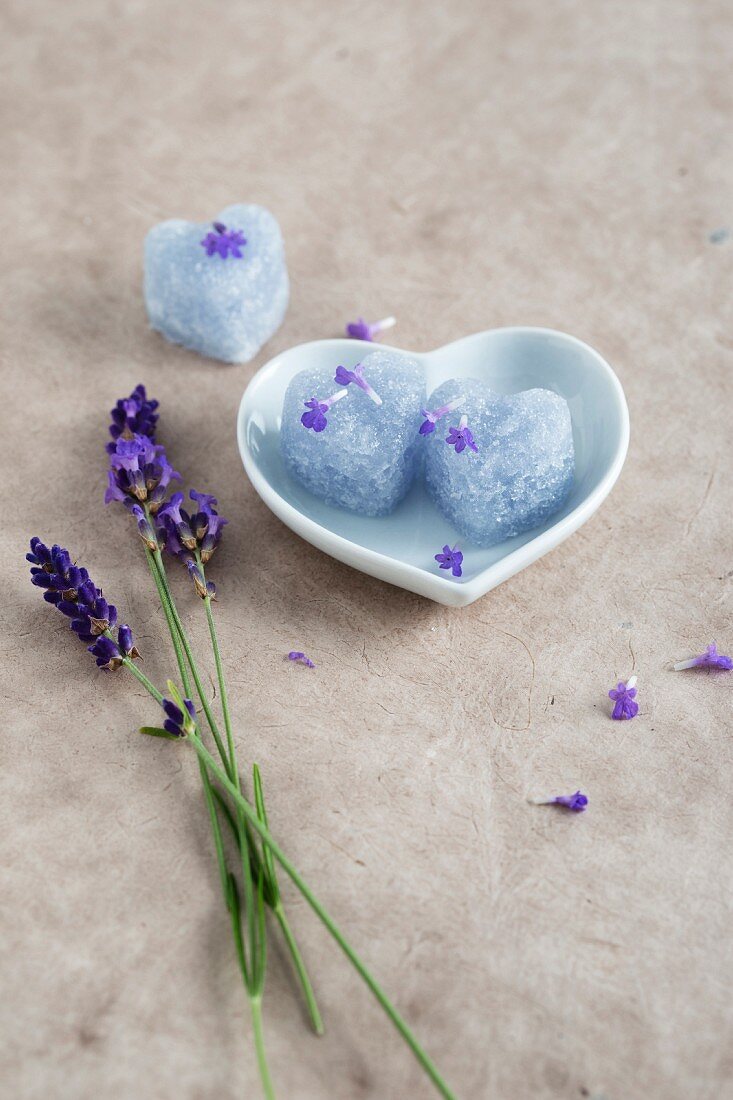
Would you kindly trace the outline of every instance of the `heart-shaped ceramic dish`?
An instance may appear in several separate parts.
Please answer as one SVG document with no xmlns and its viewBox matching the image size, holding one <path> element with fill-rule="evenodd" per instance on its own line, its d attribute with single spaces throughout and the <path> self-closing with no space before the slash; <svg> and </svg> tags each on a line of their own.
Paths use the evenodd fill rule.
<svg viewBox="0 0 733 1100">
<path fill-rule="evenodd" d="M 572 490 L 563 508 L 540 527 L 484 550 L 462 541 L 433 505 L 420 478 L 391 516 L 373 519 L 334 508 L 313 496 L 287 474 L 280 452 L 279 439 L 283 398 L 290 379 L 302 369 L 325 365 L 353 367 L 376 345 L 349 339 L 320 340 L 292 348 L 273 358 L 254 375 L 243 396 L 238 414 L 238 443 L 246 473 L 263 502 L 291 529 L 324 552 L 366 573 L 446 605 L 468 605 L 558 545 L 590 518 L 611 490 L 623 466 L 629 442 L 629 414 L 621 384 L 608 363 L 590 347 L 574 337 L 550 329 L 517 327 L 480 332 L 428 353 L 406 352 L 424 366 L 428 396 L 441 381 L 455 376 L 483 379 L 497 392 L 506 395 L 538 386 L 553 390 L 567 400 L 571 413 L 577 470 Z M 463 576 L 457 580 L 439 570 L 434 557 L 445 544 L 458 542 L 464 554 Z"/>
</svg>

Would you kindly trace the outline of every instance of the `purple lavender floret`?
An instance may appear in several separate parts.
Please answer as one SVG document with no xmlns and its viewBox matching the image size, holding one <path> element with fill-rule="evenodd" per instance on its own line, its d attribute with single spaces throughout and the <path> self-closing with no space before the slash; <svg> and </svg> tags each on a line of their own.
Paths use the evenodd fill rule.
<svg viewBox="0 0 733 1100">
<path fill-rule="evenodd" d="M 673 669 L 676 671 L 697 667 L 720 670 L 729 670 L 733 669 L 733 660 L 728 656 L 719 653 L 715 642 L 711 642 L 703 653 L 693 658 L 674 664 Z"/>
<path fill-rule="evenodd" d="M 102 636 L 97 638 L 93 645 L 88 646 L 88 650 L 96 659 L 96 663 L 98 667 L 108 669 L 113 671 L 118 668 L 122 664 L 120 648 L 114 640 L 106 636 Z"/>
<path fill-rule="evenodd" d="M 639 707 L 635 699 L 637 692 L 635 685 L 636 676 L 630 678 L 627 682 L 619 681 L 616 687 L 608 692 L 609 698 L 615 702 L 611 717 L 616 720 L 629 720 L 634 718 L 638 712 Z"/>
<path fill-rule="evenodd" d="M 346 369 L 341 365 L 337 366 L 335 373 L 335 382 L 339 385 L 345 387 L 353 383 L 370 397 L 371 400 L 378 406 L 382 404 L 382 399 L 373 389 L 364 376 L 364 369 L 362 364 L 357 364 L 353 370 Z"/>
<path fill-rule="evenodd" d="M 117 623 L 117 608 L 106 601 L 100 592 L 93 600 L 87 603 L 62 601 L 57 605 L 59 610 L 71 619 L 71 628 L 83 642 L 94 642 L 96 638 L 104 633 L 113 629 Z"/>
<path fill-rule="evenodd" d="M 578 790 L 570 795 L 564 795 L 558 796 L 553 799 L 553 803 L 561 806 L 573 812 L 582 812 L 586 810 L 589 801 L 586 795 Z"/>
<path fill-rule="evenodd" d="M 129 505 L 134 502 L 146 504 L 151 514 L 155 514 L 160 508 L 165 498 L 168 486 L 172 480 L 180 480 L 180 475 L 168 461 L 164 446 L 155 443 L 148 436 L 136 435 L 132 439 L 118 438 L 110 455 L 110 468 L 108 472 L 108 485 L 104 498 L 105 503 L 118 501 Z"/>
<path fill-rule="evenodd" d="M 31 572 L 31 582 L 44 590 L 44 600 L 57 606 L 64 599 L 76 599 L 82 588 L 92 600 L 96 595 L 96 590 L 90 580 L 86 569 L 77 567 L 72 563 L 68 551 L 56 545 L 48 549 L 39 538 L 35 537 L 31 540 L 31 552 L 25 556 L 32 565 Z"/>
<path fill-rule="evenodd" d="M 214 582 L 205 580 L 202 572 L 198 565 L 190 557 L 185 563 L 190 577 L 197 593 L 202 598 L 207 598 L 216 599 L 216 587 Z"/>
<path fill-rule="evenodd" d="M 56 544 L 49 548 L 35 536 L 30 543 L 30 552 L 26 556 L 31 563 L 31 582 L 44 590 L 44 599 L 55 605 L 60 612 L 70 620 L 70 627 L 80 640 L 91 644 L 88 648 L 96 658 L 99 666 L 113 669 L 122 665 L 122 655 L 131 658 L 139 657 L 130 628 L 124 624 L 119 626 L 117 643 L 109 636 L 117 622 L 117 608 L 106 601 L 101 590 L 95 586 L 86 570 L 73 564 L 69 552 Z"/>
<path fill-rule="evenodd" d="M 248 242 L 240 229 L 229 229 L 221 222 L 212 222 L 214 232 L 209 231 L 200 243 L 205 249 L 209 257 L 218 254 L 224 261 L 230 255 L 234 258 L 243 258 L 241 249 Z"/>
<path fill-rule="evenodd" d="M 456 545 L 451 549 L 448 545 L 444 545 L 442 552 L 435 555 L 435 559 L 441 569 L 451 569 L 453 577 L 459 577 L 462 575 L 462 569 L 463 555 Z"/>
<path fill-rule="evenodd" d="M 467 448 L 475 453 L 479 452 L 471 431 L 467 426 L 467 416 L 461 416 L 458 427 L 449 427 L 449 434 L 446 438 L 446 442 L 449 446 L 453 446 L 457 454 L 462 452 Z"/>
<path fill-rule="evenodd" d="M 176 493 L 161 508 L 158 514 L 158 536 L 166 550 L 170 553 L 183 559 L 198 550 L 201 560 L 205 565 L 211 559 L 220 541 L 223 527 L 229 522 L 216 511 L 218 501 L 214 496 L 191 490 L 190 497 L 198 507 L 197 511 L 190 513 L 181 507 L 184 499 L 183 493 Z"/>
<path fill-rule="evenodd" d="M 322 432 L 327 426 L 327 419 L 325 414 L 328 412 L 329 406 L 326 402 L 321 402 L 314 397 L 309 400 L 303 402 L 308 411 L 302 414 L 301 419 L 303 426 L 317 433 Z"/>
<path fill-rule="evenodd" d="M 166 715 L 164 727 L 167 732 L 177 737 L 185 737 L 196 720 L 196 713 L 194 705 L 190 699 L 183 700 L 185 706 L 188 713 L 186 714 L 172 701 L 164 698 L 161 704 Z"/>
<path fill-rule="evenodd" d="M 145 385 L 138 384 L 129 396 L 118 400 L 114 408 L 110 410 L 111 422 L 108 430 L 113 440 L 106 445 L 108 453 L 114 453 L 116 441 L 120 438 L 131 439 L 138 434 L 154 440 L 158 415 L 155 411 L 160 403 L 156 400 L 147 400 Z"/>
<path fill-rule="evenodd" d="M 421 409 L 422 415 L 426 418 L 419 428 L 419 435 L 426 436 L 435 432 L 437 422 L 450 412 L 458 408 L 465 399 L 462 395 L 433 410 Z"/>
</svg>

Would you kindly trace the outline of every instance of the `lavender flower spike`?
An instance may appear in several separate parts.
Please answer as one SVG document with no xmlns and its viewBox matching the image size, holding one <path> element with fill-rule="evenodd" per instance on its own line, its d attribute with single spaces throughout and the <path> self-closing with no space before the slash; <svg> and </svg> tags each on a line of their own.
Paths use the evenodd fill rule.
<svg viewBox="0 0 733 1100">
<path fill-rule="evenodd" d="M 579 790 L 569 795 L 562 795 L 545 799 L 532 799 L 534 805 L 558 805 L 568 810 L 576 813 L 585 811 L 589 802 L 588 797 Z"/>
<path fill-rule="evenodd" d="M 462 574 L 462 567 L 463 555 L 456 545 L 451 549 L 448 545 L 444 545 L 442 553 L 435 555 L 435 559 L 441 569 L 451 569 L 453 577 L 460 577 Z"/>
<path fill-rule="evenodd" d="M 637 676 L 631 676 L 627 682 L 619 681 L 616 687 L 608 692 L 609 697 L 615 702 L 611 717 L 617 720 L 629 720 L 635 717 L 639 708 L 635 698 L 637 693 L 636 684 Z"/>
<path fill-rule="evenodd" d="M 453 411 L 461 405 L 465 399 L 462 395 L 433 411 L 422 409 L 421 412 L 426 418 L 419 430 L 419 434 L 425 436 L 433 433 L 437 422 L 449 413 Z"/>
<path fill-rule="evenodd" d="M 109 454 L 114 453 L 116 442 L 119 438 L 130 440 L 139 434 L 154 440 L 158 415 L 155 411 L 159 404 L 157 400 L 147 399 L 145 386 L 139 383 L 128 397 L 118 400 L 114 408 L 110 411 L 111 420 L 109 431 L 112 441 L 108 443 L 106 448 Z"/>
<path fill-rule="evenodd" d="M 116 643 L 110 635 L 117 622 L 117 608 L 106 601 L 101 590 L 94 585 L 87 571 L 72 564 L 69 552 L 56 544 L 50 549 L 35 536 L 30 543 L 30 552 L 26 556 L 31 563 L 31 582 L 44 591 L 44 599 L 56 606 L 58 610 L 70 620 L 70 629 L 83 641 L 89 643 L 89 651 L 96 657 L 98 666 L 114 670 L 123 664 L 123 657 L 133 659 L 141 656 L 135 647 L 131 629 L 126 625 L 120 625 Z"/>
<path fill-rule="evenodd" d="M 327 399 L 320 400 L 315 397 L 303 402 L 307 410 L 301 417 L 301 424 L 306 428 L 318 433 L 322 432 L 327 426 L 326 414 L 332 405 L 347 395 L 347 389 L 341 389 Z"/>
<path fill-rule="evenodd" d="M 733 660 L 728 656 L 718 653 L 716 642 L 712 642 L 706 649 L 705 652 L 700 655 L 682 662 L 674 663 L 673 670 L 678 671 L 696 667 L 702 667 L 712 669 L 725 670 L 729 670 L 733 669 Z"/>
<path fill-rule="evenodd" d="M 342 366 L 337 366 L 335 374 L 335 381 L 338 385 L 347 386 L 353 383 L 365 392 L 378 407 L 382 404 L 382 399 L 373 389 L 364 377 L 362 364 L 357 364 L 352 371 L 347 369 Z"/>
<path fill-rule="evenodd" d="M 302 652 L 298 651 L 290 651 L 287 655 L 287 659 L 292 662 L 297 662 L 302 664 L 309 668 L 315 668 L 315 663 Z"/>
<path fill-rule="evenodd" d="M 473 438 L 472 432 L 467 426 L 467 416 L 463 415 L 460 419 L 458 427 L 450 427 L 448 435 L 445 440 L 448 445 L 454 447 L 457 454 L 467 448 L 475 453 L 478 453 L 478 448 Z"/>
<path fill-rule="evenodd" d="M 368 323 L 361 317 L 355 322 L 347 324 L 346 329 L 346 335 L 350 338 L 373 342 L 375 337 L 384 331 L 392 327 L 396 324 L 396 318 L 391 316 L 373 323 Z"/>
</svg>

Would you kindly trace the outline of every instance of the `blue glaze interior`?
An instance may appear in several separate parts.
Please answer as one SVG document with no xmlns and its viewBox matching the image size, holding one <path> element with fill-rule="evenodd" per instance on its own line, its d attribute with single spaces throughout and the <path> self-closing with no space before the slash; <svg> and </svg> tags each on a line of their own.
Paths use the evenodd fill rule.
<svg viewBox="0 0 733 1100">
<path fill-rule="evenodd" d="M 280 452 L 279 437 L 282 402 L 289 380 L 300 370 L 324 365 L 354 367 L 374 345 L 352 340 L 323 341 L 283 353 L 259 374 L 248 391 L 247 406 L 239 425 L 259 472 L 284 500 L 315 522 L 350 541 L 408 563 L 434 575 L 438 570 L 433 557 L 444 544 L 458 542 L 464 552 L 464 580 L 471 578 L 568 516 L 601 481 L 613 462 L 624 428 L 610 375 L 592 351 L 583 344 L 548 330 L 514 329 L 482 332 L 430 353 L 414 356 L 425 368 L 428 393 L 450 376 L 482 378 L 497 392 L 507 394 L 539 386 L 554 390 L 568 401 L 572 419 L 576 464 L 576 477 L 566 504 L 543 525 L 488 549 L 480 549 L 458 536 L 430 501 L 422 481 L 414 485 L 407 496 L 390 516 L 374 518 L 360 516 L 329 506 L 310 494 L 287 474 Z"/>
</svg>

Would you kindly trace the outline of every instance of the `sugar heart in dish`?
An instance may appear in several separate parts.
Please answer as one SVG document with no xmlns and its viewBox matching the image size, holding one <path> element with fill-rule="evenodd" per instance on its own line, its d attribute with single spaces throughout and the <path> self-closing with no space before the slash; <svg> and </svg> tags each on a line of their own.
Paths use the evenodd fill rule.
<svg viewBox="0 0 733 1100">
<path fill-rule="evenodd" d="M 430 397 L 425 439 L 425 476 L 429 493 L 442 514 L 465 537 L 480 547 L 488 547 L 540 525 L 563 505 L 572 487 L 575 463 L 570 412 L 565 399 L 547 389 L 533 389 L 507 396 L 496 395 L 485 383 L 470 379 L 452 379 L 439 386 Z"/>
<path fill-rule="evenodd" d="M 289 302 L 289 286 L 282 236 L 277 221 L 269 211 L 257 205 L 237 204 L 224 208 L 212 223 L 193 223 L 173 218 L 151 228 L 145 240 L 145 300 L 151 325 L 172 342 L 225 362 L 247 363 L 280 326 Z"/>
<path fill-rule="evenodd" d="M 353 368 L 325 366 L 302 371 L 292 378 L 284 397 L 280 438 L 282 455 L 288 472 L 313 494 L 330 504 L 368 516 L 385 516 L 392 511 L 407 492 L 413 480 L 419 451 L 421 411 L 425 396 L 424 372 L 415 360 L 403 354 L 380 350 L 367 355 Z"/>
</svg>

